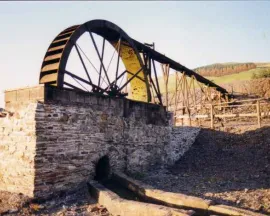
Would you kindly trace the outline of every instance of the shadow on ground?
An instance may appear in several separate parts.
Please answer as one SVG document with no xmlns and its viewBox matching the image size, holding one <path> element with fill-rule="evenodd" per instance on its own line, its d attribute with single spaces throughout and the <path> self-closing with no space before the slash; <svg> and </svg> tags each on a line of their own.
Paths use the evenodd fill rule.
<svg viewBox="0 0 270 216">
<path fill-rule="evenodd" d="M 165 171 L 159 171 L 151 173 L 144 178 L 143 181 L 160 189 L 173 192 L 179 192 L 211 199 L 221 203 L 232 205 L 267 214 L 270 214 L 270 127 L 266 127 L 251 131 L 240 134 L 216 131 L 208 129 L 202 129 L 194 144 L 176 164 Z"/>
</svg>

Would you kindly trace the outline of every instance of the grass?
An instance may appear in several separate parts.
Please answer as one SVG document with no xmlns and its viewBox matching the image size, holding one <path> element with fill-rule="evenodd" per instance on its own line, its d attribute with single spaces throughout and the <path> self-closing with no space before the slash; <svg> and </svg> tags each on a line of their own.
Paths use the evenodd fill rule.
<svg viewBox="0 0 270 216">
<path fill-rule="evenodd" d="M 208 79 L 212 81 L 217 84 L 222 84 L 229 83 L 235 81 L 250 80 L 254 72 L 255 73 L 257 72 L 261 69 L 256 68 L 255 69 L 247 70 L 249 71 L 244 71 L 239 73 L 227 75 L 219 77 L 205 77 Z"/>
<path fill-rule="evenodd" d="M 257 63 L 256 62 L 257 68 L 246 71 L 245 71 L 238 73 L 227 75 L 219 77 L 205 77 L 218 85 L 230 83 L 235 81 L 239 81 L 250 80 L 252 77 L 253 73 L 257 73 L 262 70 L 264 70 L 265 67 L 269 67 L 270 69 L 270 63 Z M 175 77 L 174 73 L 171 73 L 169 78 L 168 91 L 175 91 Z M 165 92 L 163 77 L 159 77 L 159 81 L 160 87 L 161 92 Z"/>
<path fill-rule="evenodd" d="M 223 84 L 230 83 L 235 81 L 239 81 L 250 80 L 252 77 L 253 73 L 257 73 L 265 69 L 263 68 L 257 68 L 253 69 L 234 74 L 222 76 L 223 77 L 205 77 L 208 79 L 212 81 L 217 84 Z"/>
</svg>

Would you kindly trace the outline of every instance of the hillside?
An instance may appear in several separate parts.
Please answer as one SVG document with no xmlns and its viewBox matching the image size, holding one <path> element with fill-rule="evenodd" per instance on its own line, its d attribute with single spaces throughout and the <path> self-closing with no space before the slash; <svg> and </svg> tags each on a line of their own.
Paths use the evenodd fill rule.
<svg viewBox="0 0 270 216">
<path fill-rule="evenodd" d="M 256 68 L 248 70 L 247 70 L 240 72 L 227 75 L 221 76 L 206 76 L 206 78 L 210 80 L 219 85 L 219 84 L 223 84 L 230 83 L 235 81 L 239 81 L 248 80 L 252 79 L 253 74 L 259 73 L 261 71 L 265 69 L 261 67 L 256 67 Z"/>
<path fill-rule="evenodd" d="M 211 76 L 207 75 L 207 76 L 200 74 L 215 83 L 222 86 L 226 88 L 228 84 L 233 84 L 236 88 L 238 82 L 242 82 L 251 80 L 253 75 L 258 73 L 266 68 L 270 68 L 270 62 L 265 62 L 267 63 L 221 63 L 209 65 L 202 67 L 200 67 L 193 70 L 195 71 L 199 69 L 199 68 L 216 68 L 220 67 L 221 68 L 225 68 L 229 65 L 228 69 L 229 68 L 233 66 L 236 71 L 236 67 L 239 70 L 246 67 L 247 69 L 240 72 L 236 72 L 229 74 L 221 76 Z M 172 71 L 169 78 L 169 82 L 168 87 L 169 92 L 175 90 L 175 76 L 173 72 Z M 165 92 L 163 77 L 159 77 L 159 82 L 161 90 L 161 92 Z M 230 92 L 231 90 L 231 85 L 227 90 Z M 255 64 L 255 68 L 253 68 L 254 66 Z M 225 72 L 225 69 L 221 69 L 224 70 Z M 208 70 L 211 71 L 210 69 Z"/>
<path fill-rule="evenodd" d="M 206 65 L 208 66 L 199 67 L 194 69 L 197 73 L 203 76 L 212 76 L 219 77 L 221 76 L 233 74 L 257 68 L 255 63 L 225 63 L 219 64 L 221 63 L 215 63 L 217 64 Z"/>
</svg>

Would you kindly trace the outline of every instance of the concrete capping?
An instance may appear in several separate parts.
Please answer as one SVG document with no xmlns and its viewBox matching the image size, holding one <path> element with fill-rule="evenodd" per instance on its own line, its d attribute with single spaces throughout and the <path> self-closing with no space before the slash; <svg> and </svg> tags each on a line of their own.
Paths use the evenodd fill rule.
<svg viewBox="0 0 270 216">
<path fill-rule="evenodd" d="M 44 85 L 38 85 L 40 86 L 29 87 L 14 89 L 5 90 L 5 103 L 23 102 L 39 100 L 44 100 Z"/>
<path fill-rule="evenodd" d="M 116 112 L 122 112 L 122 116 L 126 118 L 132 115 L 136 118 L 141 118 L 143 114 L 146 124 L 161 125 L 168 125 L 168 121 L 166 115 L 166 113 L 163 107 L 159 105 L 138 101 L 136 101 L 124 98 L 117 98 L 104 95 L 99 95 L 89 92 L 85 92 L 77 91 L 69 89 L 60 89 L 56 87 L 52 86 L 45 86 L 44 103 L 55 103 L 68 104 L 68 105 L 72 104 L 80 106 L 83 105 L 94 105 L 98 107 L 114 107 Z"/>
<path fill-rule="evenodd" d="M 136 106 L 136 108 L 141 109 L 147 108 L 153 111 L 160 111 L 163 107 L 159 105 L 150 103 L 123 98 L 115 98 L 105 95 L 99 95 L 89 92 L 83 92 L 71 89 L 63 88 L 59 88 L 54 86 L 44 85 L 36 85 L 38 86 L 16 88 L 14 89 L 9 89 L 5 90 L 5 102 L 19 102 L 21 101 L 26 102 L 30 100 L 41 100 L 45 102 L 48 101 L 70 102 L 91 104 L 94 101 L 89 101 L 89 98 L 93 97 L 97 98 L 94 104 L 104 105 L 104 103 L 111 103 L 111 101 L 129 101 L 129 108 Z M 104 101 L 105 99 L 110 99 Z"/>
<path fill-rule="evenodd" d="M 154 204 L 140 202 L 128 200 L 121 198 L 116 194 L 104 187 L 104 186 L 93 180 L 88 182 L 88 187 L 91 195 L 97 200 L 99 204 L 105 206 L 110 213 L 114 215 L 123 216 L 147 216 L 151 215 L 160 216 L 192 216 L 196 212 L 189 210 L 189 211 L 171 208 Z"/>
<path fill-rule="evenodd" d="M 222 205 L 214 205 L 213 201 L 200 198 L 179 193 L 166 192 L 161 190 L 154 189 L 154 188 L 139 181 L 133 179 L 129 177 L 122 173 L 113 173 L 112 178 L 136 194 L 142 197 L 147 200 L 148 199 L 158 201 L 168 206 L 184 208 L 191 208 L 195 210 L 201 210 L 201 214 L 209 214 L 209 213 L 221 215 L 245 216 L 264 216 L 264 214 L 257 213 L 247 210 L 230 206 Z"/>
<path fill-rule="evenodd" d="M 64 88 L 59 88 L 55 86 L 43 85 L 38 86 L 15 89 L 5 90 L 5 109 L 17 110 L 19 106 L 24 105 L 30 102 L 41 102 L 46 104 L 51 103 L 58 103 L 64 105 L 88 106 L 105 107 L 111 107 L 115 108 L 115 112 L 122 113 L 121 115 L 126 118 L 132 115 L 136 118 L 140 118 L 143 113 L 146 124 L 161 125 L 168 125 L 168 121 L 164 107 L 154 104 L 122 98 L 112 97 L 105 95 L 99 95 L 89 92 L 85 92 Z"/>
<path fill-rule="evenodd" d="M 159 111 L 162 107 L 156 104 L 147 103 L 142 101 L 137 101 L 129 99 L 123 98 L 112 97 L 105 95 L 99 95 L 89 92 L 83 92 L 75 90 L 64 88 L 61 89 L 54 86 L 45 86 L 44 89 L 45 93 L 44 98 L 45 98 L 45 102 L 48 101 L 58 101 L 67 102 L 65 101 L 80 103 L 92 104 L 91 98 L 96 98 L 96 100 L 94 104 L 103 105 L 105 104 L 103 103 L 111 103 L 111 101 L 128 101 L 129 105 L 128 107 L 130 108 L 134 106 L 139 109 L 143 109 L 147 108 L 152 110 L 153 111 Z"/>
<path fill-rule="evenodd" d="M 28 89 L 38 88 L 43 87 L 45 86 L 43 84 L 39 84 L 41 85 L 29 86 L 15 88 L 5 89 L 4 93 L 5 92 L 6 93 L 7 92 L 18 91 Z"/>
</svg>

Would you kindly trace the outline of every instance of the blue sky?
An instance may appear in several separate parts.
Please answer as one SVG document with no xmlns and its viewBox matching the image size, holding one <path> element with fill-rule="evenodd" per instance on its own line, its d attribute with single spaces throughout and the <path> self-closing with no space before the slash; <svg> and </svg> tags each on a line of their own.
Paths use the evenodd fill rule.
<svg viewBox="0 0 270 216">
<path fill-rule="evenodd" d="M 38 84 L 39 70 L 46 50 L 52 39 L 63 29 L 74 24 L 80 24 L 93 19 L 105 19 L 115 23 L 123 29 L 133 38 L 142 42 L 155 43 L 158 51 L 190 68 L 218 62 L 261 62 L 270 61 L 270 1 L 230 1 L 216 2 L 212 1 L 206 2 L 197 1 L 183 2 L 155 1 L 148 2 L 138 1 L 120 2 L 104 1 L 98 2 L 0 2 L 0 18 L 1 22 L 0 45 L 1 76 L 0 81 L 0 107 L 3 106 L 3 91 L 7 89 L 34 85 Z"/>
</svg>

